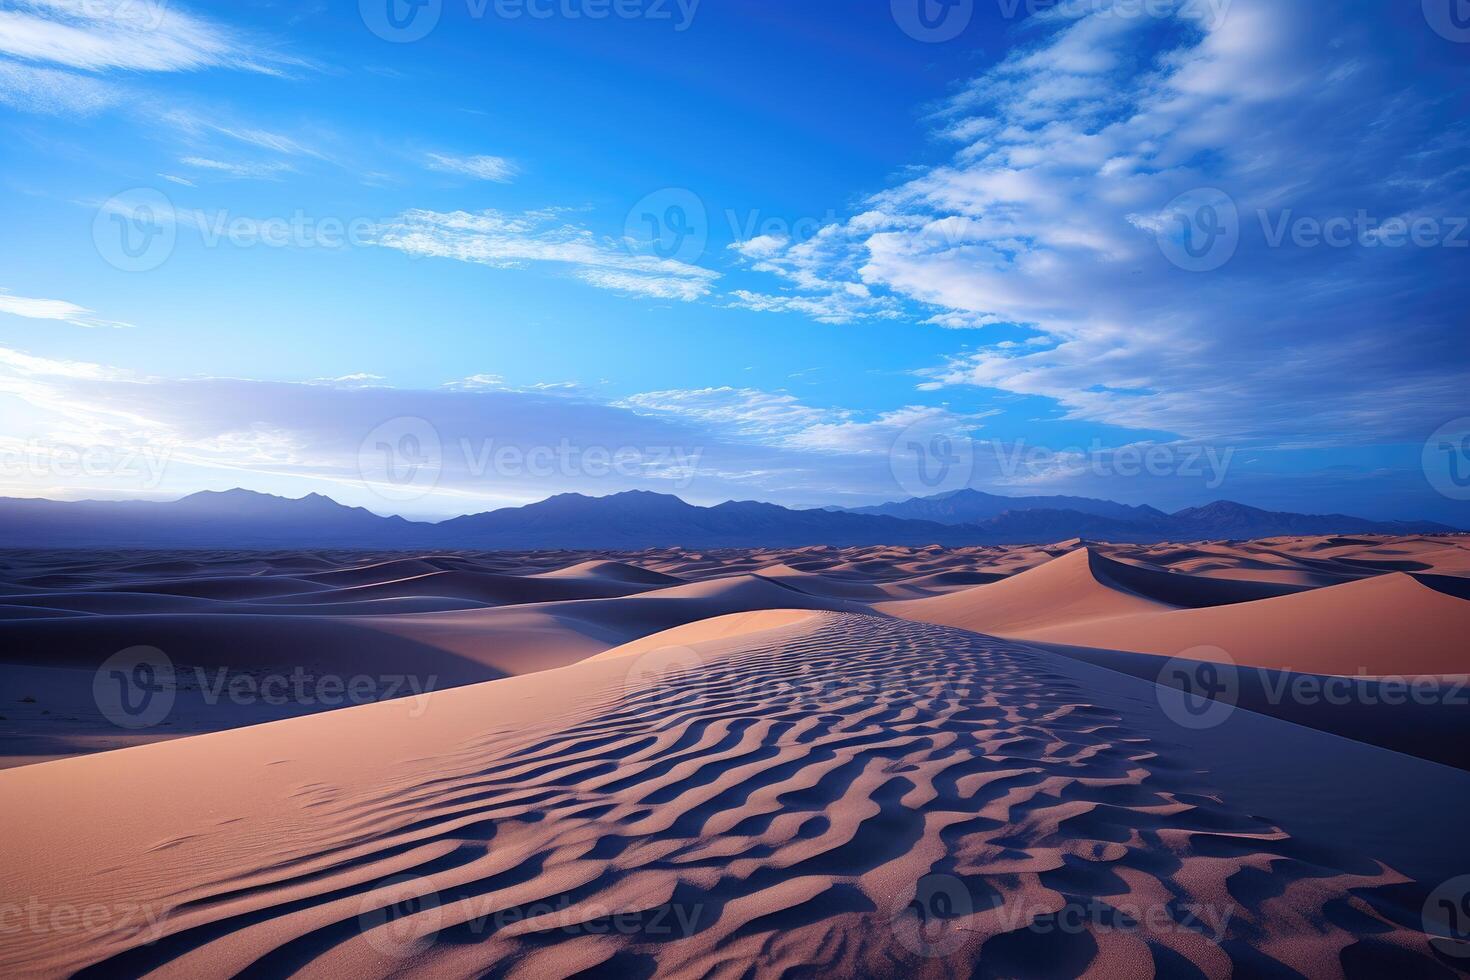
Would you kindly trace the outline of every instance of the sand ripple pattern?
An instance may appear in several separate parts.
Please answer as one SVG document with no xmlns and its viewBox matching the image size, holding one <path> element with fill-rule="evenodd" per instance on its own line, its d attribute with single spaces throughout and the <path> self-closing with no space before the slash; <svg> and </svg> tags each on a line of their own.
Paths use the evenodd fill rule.
<svg viewBox="0 0 1470 980">
<path fill-rule="evenodd" d="M 1403 899 L 1406 879 L 1374 860 L 1315 847 L 1211 794 L 1179 747 L 1144 738 L 1037 650 L 957 630 L 858 614 L 827 614 L 758 645 L 631 663 L 628 684 L 527 731 L 494 731 L 449 757 L 428 758 L 384 777 L 374 797 L 346 799 L 329 787 L 301 787 L 319 817 L 309 847 L 276 863 L 263 883 L 205 882 L 176 907 L 162 941 L 109 954 L 80 975 L 553 977 L 572 976 L 1215 976 L 1453 975 L 1417 929 L 1418 907 Z"/>
</svg>

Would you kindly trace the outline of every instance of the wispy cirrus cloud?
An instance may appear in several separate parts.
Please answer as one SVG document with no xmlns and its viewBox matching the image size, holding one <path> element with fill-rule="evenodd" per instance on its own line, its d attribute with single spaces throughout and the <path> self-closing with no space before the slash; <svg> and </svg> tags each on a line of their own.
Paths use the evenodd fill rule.
<svg viewBox="0 0 1470 980">
<path fill-rule="evenodd" d="M 898 319 L 904 315 L 890 299 L 876 296 L 863 283 L 846 283 L 816 295 L 806 295 L 782 293 L 762 293 L 741 289 L 731 291 L 729 305 L 733 308 L 746 309 L 761 312 L 780 312 L 801 314 L 823 323 L 844 324 L 863 319 Z"/>
<path fill-rule="evenodd" d="M 305 383 L 312 384 L 345 387 L 379 387 L 386 380 L 383 376 L 364 372 L 356 372 L 335 377 L 314 379 Z"/>
<path fill-rule="evenodd" d="M 295 168 L 283 161 L 224 161 L 198 156 L 189 156 L 179 159 L 182 165 L 234 179 L 255 180 L 279 180 L 286 174 L 293 172 Z"/>
<path fill-rule="evenodd" d="M 119 328 L 131 326 L 126 323 L 104 319 L 96 315 L 93 311 L 65 300 L 34 298 L 16 295 L 0 287 L 0 313 L 23 318 L 61 322 L 76 326 L 90 328 Z"/>
<path fill-rule="evenodd" d="M 512 213 L 491 210 L 476 213 L 411 210 L 379 228 L 376 244 L 414 255 L 438 257 L 502 268 L 543 265 L 561 270 L 595 287 L 635 296 L 691 302 L 709 294 L 720 274 L 688 263 L 633 253 L 610 241 L 596 237 L 590 230 L 562 221 L 555 211 Z"/>
<path fill-rule="evenodd" d="M 112 107 L 123 98 L 122 92 L 116 87 L 92 77 L 18 62 L 0 58 L 0 103 L 15 109 L 49 115 L 88 116 Z"/>
<path fill-rule="evenodd" d="M 502 375 L 479 373 L 445 383 L 443 387 L 455 390 L 483 390 L 498 389 L 508 387 Z"/>
<path fill-rule="evenodd" d="M 284 54 L 212 20 L 188 12 L 171 0 L 14 0 L 0 8 L 0 103 L 24 111 L 52 115 L 90 115 L 138 97 L 127 83 L 116 80 L 120 74 L 193 72 L 214 68 L 279 75 L 293 68 L 308 67 L 307 62 Z"/>
<path fill-rule="evenodd" d="M 538 382 L 527 385 L 512 385 L 501 375 L 486 373 L 479 373 L 444 383 L 441 388 L 451 391 L 506 391 L 528 393 L 575 395 L 585 394 L 585 390 L 583 386 L 574 382 Z"/>
<path fill-rule="evenodd" d="M 621 400 L 620 405 L 638 412 L 679 416 L 729 428 L 742 435 L 760 437 L 783 436 L 832 419 L 833 411 L 805 405 L 789 393 L 723 386 L 698 389 L 673 389 L 639 393 Z"/>
<path fill-rule="evenodd" d="M 207 19 L 185 12 L 179 5 L 161 0 L 16 0 L 0 13 L 0 54 L 27 61 L 42 62 L 95 72 L 115 69 L 152 72 L 190 71 L 219 66 L 269 73 L 277 72 L 284 59 L 258 49 L 230 30 Z"/>
<path fill-rule="evenodd" d="M 426 158 L 426 164 L 430 169 L 442 172 L 458 174 L 478 179 L 501 183 L 510 183 L 520 172 L 520 168 L 513 162 L 504 157 L 490 155 L 456 156 L 437 153 L 429 153 Z"/>
<path fill-rule="evenodd" d="M 861 413 L 847 408 L 812 406 L 787 392 L 725 386 L 699 389 L 677 389 L 639 393 L 617 401 L 617 405 L 639 413 L 684 418 L 782 449 L 829 454 L 889 455 L 902 433 L 917 426 L 968 440 L 981 421 L 995 412 L 962 414 L 940 406 L 906 406 L 883 413 Z"/>
<path fill-rule="evenodd" d="M 231 141 L 285 156 L 327 159 L 323 152 L 297 138 L 258 126 L 237 122 L 217 112 L 210 113 L 189 109 L 171 108 L 157 113 L 157 119 L 192 141 L 204 143 L 213 137 L 223 137 Z"/>
</svg>

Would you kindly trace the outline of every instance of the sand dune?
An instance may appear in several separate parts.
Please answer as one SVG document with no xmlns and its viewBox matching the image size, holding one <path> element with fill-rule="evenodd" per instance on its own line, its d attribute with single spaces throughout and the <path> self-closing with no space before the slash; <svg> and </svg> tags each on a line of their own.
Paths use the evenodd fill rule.
<svg viewBox="0 0 1470 980">
<path fill-rule="evenodd" d="M 1128 590 L 1108 580 L 1107 568 L 1114 564 L 1083 548 L 1001 581 L 938 597 L 884 604 L 876 607 L 890 615 L 1000 635 L 1024 635 L 1060 622 L 1084 623 L 1134 614 L 1172 610 L 1175 606 Z"/>
<path fill-rule="evenodd" d="M 1284 670 L 1347 675 L 1470 675 L 1470 648 L 1464 641 L 1470 633 L 1470 602 L 1437 591 L 1400 572 L 1295 595 L 1221 607 L 1130 614 L 1100 622 L 1072 622 L 1026 630 L 1027 639 L 1175 656 L 1211 658 L 1208 648 L 1223 649 L 1235 663 Z"/>
<path fill-rule="evenodd" d="M 824 974 L 836 976 L 1015 975 L 1435 975 L 1459 971 L 1425 936 L 1419 908 L 1446 869 L 1470 867 L 1465 837 L 1444 816 L 1470 804 L 1470 776 L 1240 711 L 1220 730 L 1189 733 L 1160 718 L 1151 684 L 970 632 L 866 615 L 823 613 L 767 631 L 696 642 L 676 666 L 637 653 L 435 694 L 423 705 L 391 702 L 0 773 L 0 795 L 25 801 L 0 837 L 2 889 L 44 908 L 109 909 L 88 933 L 28 929 L 0 944 L 0 971 L 97 976 L 508 976 Z"/>
<path fill-rule="evenodd" d="M 894 589 L 903 591 L 903 585 L 882 585 L 867 581 L 849 581 L 812 571 L 802 571 L 783 562 L 756 568 L 755 574 L 806 594 L 864 602 L 884 601 L 895 598 Z"/>
<path fill-rule="evenodd" d="M 615 647 L 587 659 L 606 660 L 662 651 L 684 654 L 688 647 L 716 641 L 739 639 L 750 643 L 757 634 L 776 631 L 813 619 L 819 613 L 808 609 L 774 609 L 727 614 L 695 621 L 685 625 L 661 631 Z"/>
<path fill-rule="evenodd" d="M 306 577 L 316 583 L 335 588 L 340 588 L 378 584 L 429 574 L 443 570 L 440 565 L 426 558 L 411 558 L 372 563 L 349 568 L 335 569 Z"/>
<path fill-rule="evenodd" d="M 1470 604 L 1461 593 L 1470 594 L 1463 578 L 1386 573 L 1317 589 L 1301 589 L 1252 581 L 1192 576 L 1120 562 L 1084 548 L 1002 581 L 938 597 L 876 605 L 876 609 L 899 617 L 1035 641 L 1203 659 L 1228 659 L 1238 664 L 1321 674 L 1418 675 L 1470 675 L 1470 650 L 1462 641 L 1470 627 Z"/>
<path fill-rule="evenodd" d="M 1305 585 L 1253 579 L 1245 575 L 1215 578 L 1163 570 L 1147 565 L 1111 559 L 1098 553 L 1091 553 L 1090 562 L 1094 576 L 1111 587 L 1126 590 L 1153 600 L 1178 607 L 1199 608 L 1232 604 L 1298 593 L 1308 589 Z"/>
<path fill-rule="evenodd" d="M 108 615 L 127 615 L 200 611 L 211 611 L 221 608 L 221 601 L 197 596 L 182 596 L 164 593 L 138 593 L 123 591 L 40 592 L 4 597 L 3 602 L 12 607 L 20 606 Z M 0 619 L 12 618 L 9 614 L 0 613 Z"/>
<path fill-rule="evenodd" d="M 648 586 L 671 586 L 683 583 L 678 577 L 624 562 L 604 560 L 582 562 L 535 576 L 544 579 L 562 579 L 567 578 L 594 581 L 609 581 Z"/>
<path fill-rule="evenodd" d="M 412 594 L 422 581 L 460 572 L 431 572 L 384 585 L 406 584 L 404 596 L 336 601 L 380 586 L 356 586 L 314 593 L 306 604 L 253 603 L 146 594 L 130 614 L 115 614 L 115 601 L 127 601 L 129 593 L 78 593 L 79 604 L 99 609 L 98 615 L 26 606 L 0 607 L 0 689 L 23 691 L 35 700 L 0 709 L 0 766 L 219 730 L 338 707 L 343 700 L 316 698 L 269 705 L 253 695 L 244 702 L 207 691 L 229 691 L 238 682 L 252 692 L 269 677 L 278 686 L 302 671 L 311 680 L 357 681 L 363 698 L 401 696 L 565 666 L 640 637 L 725 614 L 774 608 L 845 609 L 852 604 L 803 593 L 749 574 L 663 588 L 612 584 L 611 591 L 649 590 L 629 597 L 530 602 L 489 607 L 480 602 Z M 143 647 L 165 656 L 175 672 L 163 682 L 177 702 L 167 727 L 137 731 L 118 729 L 91 698 L 95 672 L 114 653 Z M 567 592 L 601 592 L 579 577 L 527 578 L 529 598 Z M 189 612 L 161 613 L 146 610 L 186 602 Z"/>
<path fill-rule="evenodd" d="M 325 587 L 309 580 L 280 576 L 236 576 L 202 577 L 153 581 L 144 580 L 130 581 L 123 585 L 105 587 L 104 591 L 123 591 L 131 593 L 150 593 L 173 596 L 228 600 L 249 600 L 318 591 Z"/>
<path fill-rule="evenodd" d="M 403 578 L 278 598 L 275 603 L 338 603 L 407 596 L 454 598 L 469 600 L 486 605 L 508 605 L 621 596 L 647 590 L 657 586 L 609 577 L 583 576 L 524 576 L 465 570 L 441 570 Z"/>
</svg>

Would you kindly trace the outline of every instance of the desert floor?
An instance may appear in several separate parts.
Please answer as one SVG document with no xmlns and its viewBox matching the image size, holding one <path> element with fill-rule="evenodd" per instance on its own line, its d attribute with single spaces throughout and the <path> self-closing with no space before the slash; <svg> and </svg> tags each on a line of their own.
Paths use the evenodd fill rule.
<svg viewBox="0 0 1470 980">
<path fill-rule="evenodd" d="M 1358 537 L 1132 546 L 1073 541 L 1045 547 L 477 554 L 0 552 L 0 782 L 0 974 L 26 976 L 997 976 L 1453 976 L 1470 972 L 1470 642 L 1470 539 Z"/>
</svg>

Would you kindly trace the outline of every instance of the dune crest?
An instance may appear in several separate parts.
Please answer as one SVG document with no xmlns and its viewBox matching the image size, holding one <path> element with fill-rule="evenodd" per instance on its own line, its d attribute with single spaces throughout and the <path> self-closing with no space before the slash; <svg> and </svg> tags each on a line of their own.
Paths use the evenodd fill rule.
<svg viewBox="0 0 1470 980">
<path fill-rule="evenodd" d="M 753 640 L 753 635 L 800 624 L 817 616 L 817 612 L 807 609 L 774 609 L 749 612 L 732 613 L 713 617 L 659 632 L 618 646 L 589 658 L 589 660 L 605 660 L 675 647 L 683 647 L 706 643 L 711 641 L 732 639 Z"/>
<path fill-rule="evenodd" d="M 1109 581 L 1103 564 L 1090 548 L 1081 548 L 1003 580 L 938 597 L 880 604 L 877 609 L 898 617 L 1000 635 L 1024 635 L 1058 622 L 1081 623 L 1124 616 L 1173 610 L 1173 605 L 1140 595 Z"/>
<path fill-rule="evenodd" d="M 1426 585 L 1403 573 L 1393 573 L 1292 595 L 1227 606 L 1128 615 L 1103 622 L 1058 624 L 1029 630 L 1024 635 L 1033 640 L 1175 656 L 1191 656 L 1190 651 L 1203 647 L 1223 648 L 1237 664 L 1319 674 L 1393 676 L 1449 676 L 1470 674 L 1470 650 L 1464 639 L 1470 632 L 1470 602 Z"/>
</svg>

